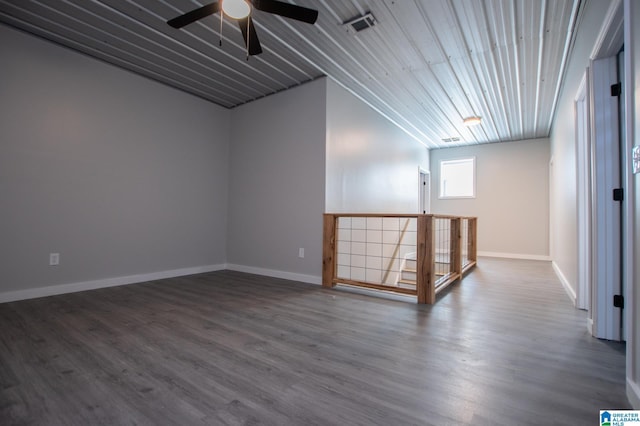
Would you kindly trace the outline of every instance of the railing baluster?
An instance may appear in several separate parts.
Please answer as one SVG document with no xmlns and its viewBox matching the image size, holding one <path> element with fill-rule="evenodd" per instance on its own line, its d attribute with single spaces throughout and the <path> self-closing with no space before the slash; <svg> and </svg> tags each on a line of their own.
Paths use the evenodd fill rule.
<svg viewBox="0 0 640 426">
<path fill-rule="evenodd" d="M 477 218 L 473 217 L 468 219 L 469 223 L 468 246 L 468 256 L 470 263 L 477 263 Z"/>
<path fill-rule="evenodd" d="M 450 261 L 451 267 L 450 271 L 452 278 L 461 276 L 462 269 L 461 246 L 461 218 L 451 218 L 450 221 L 451 225 L 450 230 Z"/>
</svg>

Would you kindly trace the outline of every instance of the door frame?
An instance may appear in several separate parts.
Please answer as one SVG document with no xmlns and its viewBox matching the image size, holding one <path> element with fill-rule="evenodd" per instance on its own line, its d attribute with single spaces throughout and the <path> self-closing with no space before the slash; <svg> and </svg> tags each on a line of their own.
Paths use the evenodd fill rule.
<svg viewBox="0 0 640 426">
<path fill-rule="evenodd" d="M 637 267 L 635 262 L 637 251 L 638 232 L 635 228 L 638 224 L 635 216 L 640 209 L 640 202 L 637 175 L 634 175 L 631 160 L 625 164 L 623 181 L 627 190 L 625 196 L 627 205 L 623 206 L 625 229 L 631 233 L 623 245 L 625 265 L 624 273 L 625 291 L 626 370 L 627 396 L 632 405 L 636 409 L 640 408 L 640 382 L 638 378 L 639 361 L 640 357 L 638 344 L 635 340 L 638 335 L 638 315 L 636 302 L 638 298 Z M 638 37 L 639 32 L 634 23 L 640 22 L 640 7 L 635 0 L 624 0 L 623 10 L 624 20 L 624 35 L 625 55 L 624 86 L 626 91 L 625 102 L 625 124 L 626 143 L 623 148 L 630 157 L 634 146 L 639 144 L 640 129 L 637 127 L 639 111 L 635 103 L 637 99 L 634 94 L 639 84 L 634 66 L 639 60 L 640 44 Z"/>
<path fill-rule="evenodd" d="M 613 307 L 613 295 L 620 294 L 621 280 L 628 279 L 628 271 L 621 268 L 620 259 L 628 266 L 629 253 L 627 241 L 622 234 L 621 230 L 628 225 L 629 217 L 623 206 L 630 203 L 627 198 L 623 203 L 612 201 L 612 188 L 625 187 L 627 179 L 620 178 L 620 149 L 618 120 L 613 121 L 609 115 L 613 113 L 618 114 L 618 99 L 611 96 L 610 85 L 617 82 L 617 55 L 624 44 L 624 9 L 622 0 L 614 0 L 610 5 L 590 56 L 589 77 L 592 159 L 592 258 L 593 262 L 592 279 L 593 286 L 590 316 L 593 321 L 592 334 L 596 337 L 611 340 L 621 340 L 621 309 Z M 618 220 L 617 236 L 623 240 L 623 245 L 610 238 L 612 229 L 611 222 Z M 619 211 L 623 212 L 622 219 Z"/>
<path fill-rule="evenodd" d="M 419 166 L 418 171 L 419 198 L 418 209 L 419 214 L 429 214 L 431 211 L 431 179 L 430 171 L 426 170 Z"/>
<path fill-rule="evenodd" d="M 589 113 L 588 68 L 582 79 L 574 101 L 576 145 L 576 154 L 577 216 L 578 256 L 578 280 L 575 304 L 576 308 L 583 310 L 590 310 L 592 285 L 591 256 L 592 247 L 591 224 L 592 220 L 591 209 L 592 198 L 591 193 L 592 189 L 591 182 L 591 150 Z M 590 315 L 588 326 L 592 326 Z"/>
</svg>

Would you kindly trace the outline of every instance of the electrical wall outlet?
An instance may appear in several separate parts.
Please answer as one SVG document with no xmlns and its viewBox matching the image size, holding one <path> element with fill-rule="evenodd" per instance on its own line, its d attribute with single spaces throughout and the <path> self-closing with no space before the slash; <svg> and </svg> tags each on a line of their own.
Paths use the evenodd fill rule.
<svg viewBox="0 0 640 426">
<path fill-rule="evenodd" d="M 50 266 L 54 266 L 59 265 L 60 261 L 60 254 L 58 253 L 50 253 L 49 258 L 49 264 Z"/>
<path fill-rule="evenodd" d="M 299 255 L 298 253 L 299 258 L 304 258 L 304 253 L 305 249 L 303 248 L 299 248 Z"/>
</svg>

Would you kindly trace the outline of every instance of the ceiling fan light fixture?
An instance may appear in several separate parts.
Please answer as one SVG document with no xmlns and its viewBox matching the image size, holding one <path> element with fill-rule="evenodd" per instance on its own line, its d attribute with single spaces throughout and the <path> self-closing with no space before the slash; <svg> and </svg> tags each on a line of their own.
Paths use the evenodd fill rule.
<svg viewBox="0 0 640 426">
<path fill-rule="evenodd" d="M 472 117 L 468 117 L 463 120 L 463 124 L 468 127 L 477 125 L 481 123 L 482 119 L 481 117 L 477 116 L 470 116 Z"/>
<path fill-rule="evenodd" d="M 176 29 L 180 29 L 197 21 L 220 12 L 220 34 L 222 34 L 223 21 L 225 15 L 231 19 L 236 20 L 245 42 L 247 57 L 260 54 L 262 50 L 251 15 L 254 8 L 264 12 L 310 24 L 314 24 L 318 17 L 318 10 L 276 0 L 219 0 L 192 10 L 167 21 L 168 25 Z M 222 35 L 219 43 L 222 45 Z"/>
<path fill-rule="evenodd" d="M 222 9 L 224 13 L 228 16 L 233 19 L 243 19 L 247 17 L 251 12 L 251 6 L 247 1 L 243 0 L 222 0 Z"/>
</svg>

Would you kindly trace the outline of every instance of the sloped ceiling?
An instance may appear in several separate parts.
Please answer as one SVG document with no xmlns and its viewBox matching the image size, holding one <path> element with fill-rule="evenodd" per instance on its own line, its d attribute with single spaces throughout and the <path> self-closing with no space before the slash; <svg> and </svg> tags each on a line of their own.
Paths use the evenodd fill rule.
<svg viewBox="0 0 640 426">
<path fill-rule="evenodd" d="M 0 21 L 199 96 L 224 107 L 231 108 L 327 75 L 387 117 L 429 148 L 548 137 L 573 29 L 582 0 L 297 0 L 289 2 L 320 10 L 315 26 L 253 10 L 253 18 L 264 52 L 247 60 L 241 32 L 234 21 L 225 18 L 222 23 L 222 46 L 219 46 L 220 15 L 216 14 L 179 30 L 169 27 L 165 21 L 209 2 L 198 0 L 0 0 Z M 343 22 L 368 12 L 375 17 L 376 25 L 357 33 Z M 482 125 L 468 128 L 462 125 L 463 117 L 482 116 Z M 460 138 L 455 142 L 442 142 L 451 138 Z"/>
</svg>

